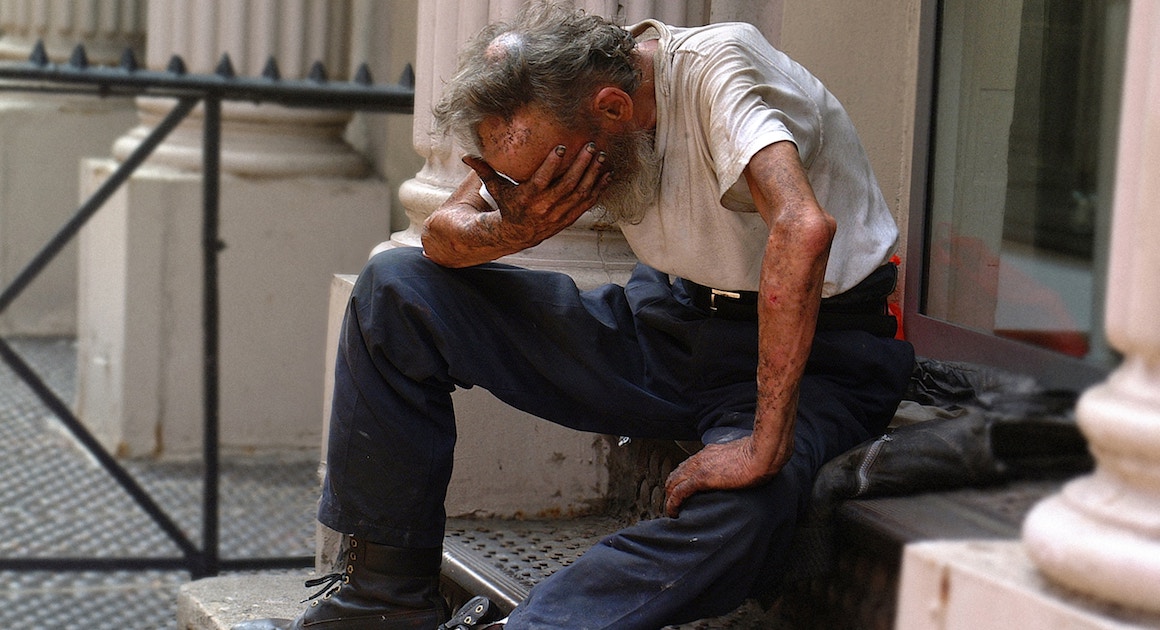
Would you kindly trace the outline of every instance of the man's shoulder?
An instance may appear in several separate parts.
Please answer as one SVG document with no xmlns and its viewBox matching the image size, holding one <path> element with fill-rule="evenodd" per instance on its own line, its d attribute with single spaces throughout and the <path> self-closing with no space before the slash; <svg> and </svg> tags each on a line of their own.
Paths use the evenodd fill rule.
<svg viewBox="0 0 1160 630">
<path fill-rule="evenodd" d="M 737 44 L 747 46 L 757 45 L 764 46 L 770 45 L 764 35 L 755 25 L 744 22 L 723 22 L 706 25 L 690 27 L 669 27 L 673 43 L 677 46 L 708 43 L 719 45 L 728 45 Z"/>
<path fill-rule="evenodd" d="M 632 34 L 639 39 L 659 39 L 672 49 L 706 44 L 725 45 L 736 43 L 747 45 L 759 44 L 765 46 L 770 45 L 764 35 L 755 25 L 744 22 L 723 22 L 697 26 L 675 26 L 652 19 L 648 19 L 627 27 Z"/>
</svg>

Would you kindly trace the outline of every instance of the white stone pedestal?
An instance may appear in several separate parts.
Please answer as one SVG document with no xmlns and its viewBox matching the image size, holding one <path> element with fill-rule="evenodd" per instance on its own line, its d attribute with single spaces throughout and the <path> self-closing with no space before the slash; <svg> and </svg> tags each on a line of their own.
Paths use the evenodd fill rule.
<svg viewBox="0 0 1160 630">
<path fill-rule="evenodd" d="M 77 175 L 81 159 L 107 155 L 113 140 L 136 123 L 134 103 L 129 97 L 110 98 L 2 90 L 0 100 L 0 283 L 9 284 L 80 206 Z M 66 62 L 77 45 L 83 45 L 91 65 L 115 65 L 127 47 L 140 54 L 145 34 L 142 0 L 0 0 L 0 62 L 24 62 L 39 40 L 53 64 Z M 72 336 L 76 330 L 77 246 L 69 244 L 0 316 L 1 335 Z"/>
<path fill-rule="evenodd" d="M 1016 628 L 1022 630 L 1136 630 L 1160 628 L 1160 617 L 1149 616 L 1064 590 L 1045 580 L 1025 553 L 1023 544 L 1017 541 L 922 542 L 907 546 L 904 555 L 895 628 L 899 630 L 985 630 L 1001 628 Z"/>
<path fill-rule="evenodd" d="M 136 123 L 135 107 L 130 99 L 99 99 L 83 97 L 48 97 L 14 93 L 0 94 L 0 209 L 0 281 L 7 285 L 60 229 L 80 205 L 77 177 L 80 162 L 83 157 L 106 155 L 116 137 Z M 0 316 L 0 334 L 70 336 L 76 331 L 77 248 L 70 244 Z"/>
<path fill-rule="evenodd" d="M 389 231 L 389 190 L 377 179 L 313 178 L 244 178 L 223 174 L 221 182 L 221 237 L 227 246 L 220 256 L 220 387 L 221 447 L 226 450 L 315 449 L 321 439 L 319 418 L 327 327 L 327 296 L 330 277 L 337 271 L 356 273 L 364 265 L 367 251 Z M 111 451 L 122 456 L 199 454 L 202 441 L 202 331 L 201 174 L 148 165 L 139 170 L 91 221 L 81 234 L 78 349 L 78 414 Z M 82 188 L 92 190 L 116 167 L 112 160 L 89 160 L 83 165 Z"/>
</svg>

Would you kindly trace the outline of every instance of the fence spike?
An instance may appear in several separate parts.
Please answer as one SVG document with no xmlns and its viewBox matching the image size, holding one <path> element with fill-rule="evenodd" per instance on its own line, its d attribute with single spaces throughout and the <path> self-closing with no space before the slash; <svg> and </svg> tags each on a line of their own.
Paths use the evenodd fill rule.
<svg viewBox="0 0 1160 630">
<path fill-rule="evenodd" d="M 356 71 L 354 82 L 366 86 L 373 84 L 373 79 L 368 65 L 365 62 L 360 64 Z"/>
<path fill-rule="evenodd" d="M 268 58 L 268 59 L 262 72 L 262 77 L 272 80 L 279 80 L 281 77 L 279 68 L 276 59 L 272 56 Z"/>
<path fill-rule="evenodd" d="M 69 60 L 69 65 L 75 68 L 82 69 L 88 68 L 89 64 L 86 51 L 83 45 L 78 44 L 74 49 Z"/>
<path fill-rule="evenodd" d="M 37 41 L 29 57 L 29 62 L 38 66 L 47 66 L 50 62 L 42 39 Z"/>
<path fill-rule="evenodd" d="M 139 69 L 139 65 L 136 56 L 132 49 L 127 47 L 124 50 L 121 57 L 119 67 L 124 70 L 129 72 L 133 72 Z"/>
<path fill-rule="evenodd" d="M 308 76 L 310 80 L 318 82 L 324 82 L 328 81 L 326 68 L 321 61 L 315 61 L 311 68 Z"/>
<path fill-rule="evenodd" d="M 236 76 L 232 63 L 228 53 L 223 53 L 218 65 L 215 70 L 215 74 L 225 78 L 235 78 Z"/>
<path fill-rule="evenodd" d="M 167 66 L 167 72 L 179 75 L 184 75 L 187 71 L 185 63 L 181 57 L 177 55 L 173 55 L 170 60 Z"/>
<path fill-rule="evenodd" d="M 412 66 L 409 62 L 404 68 L 399 80 L 399 83 L 402 87 L 414 89 L 415 85 L 415 74 Z"/>
</svg>

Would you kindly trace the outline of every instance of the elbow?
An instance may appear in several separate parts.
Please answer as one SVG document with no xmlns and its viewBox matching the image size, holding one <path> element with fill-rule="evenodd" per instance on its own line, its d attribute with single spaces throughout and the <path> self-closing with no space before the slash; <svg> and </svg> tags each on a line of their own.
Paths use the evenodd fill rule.
<svg viewBox="0 0 1160 630">
<path fill-rule="evenodd" d="M 437 264 L 447 267 L 453 267 L 456 258 L 453 254 L 452 249 L 448 247 L 446 239 L 440 238 L 438 225 L 433 220 L 436 215 L 432 214 L 424 222 L 420 237 L 424 255 Z"/>
<path fill-rule="evenodd" d="M 827 255 L 837 231 L 837 223 L 834 217 L 819 207 L 817 210 L 815 219 L 811 228 L 811 237 L 819 251 Z"/>
<path fill-rule="evenodd" d="M 771 232 L 771 238 L 793 243 L 800 252 L 810 258 L 819 257 L 823 258 L 827 257 L 837 230 L 837 223 L 833 216 L 816 204 L 784 216 L 776 222 L 776 226 Z"/>
</svg>

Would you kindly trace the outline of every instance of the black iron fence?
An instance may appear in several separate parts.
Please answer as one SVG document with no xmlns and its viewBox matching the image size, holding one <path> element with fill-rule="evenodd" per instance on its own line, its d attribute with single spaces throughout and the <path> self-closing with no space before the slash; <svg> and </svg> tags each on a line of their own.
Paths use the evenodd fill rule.
<svg viewBox="0 0 1160 630">
<path fill-rule="evenodd" d="M 300 567 L 312 562 L 312 557 L 221 559 L 219 552 L 219 316 L 218 255 L 223 246 L 219 236 L 221 109 L 222 101 L 244 101 L 317 109 L 339 109 L 389 113 L 412 113 L 414 100 L 413 75 L 409 67 L 396 85 L 374 84 L 365 64 L 359 67 L 352 81 L 331 81 L 323 64 L 315 62 L 307 79 L 285 81 L 272 57 L 260 77 L 237 77 L 228 54 L 223 56 L 213 74 L 188 74 L 183 60 L 175 55 L 164 71 L 141 69 L 131 50 L 125 52 L 118 66 L 90 66 L 84 47 L 78 46 L 67 63 L 57 64 L 49 61 L 42 44 L 37 45 L 26 62 L 0 65 L 0 90 L 97 96 L 144 96 L 176 99 L 176 105 L 0 293 L 0 314 L 10 305 L 77 234 L 85 224 L 199 103 L 203 105 L 203 278 L 204 472 L 201 546 L 196 545 L 144 489 L 99 443 L 70 409 L 9 343 L 0 337 L 0 356 L 82 445 L 179 548 L 182 557 L 83 558 L 67 557 L 0 558 L 0 570 L 48 570 L 52 571 L 185 569 L 196 579 L 224 571 Z"/>
</svg>

